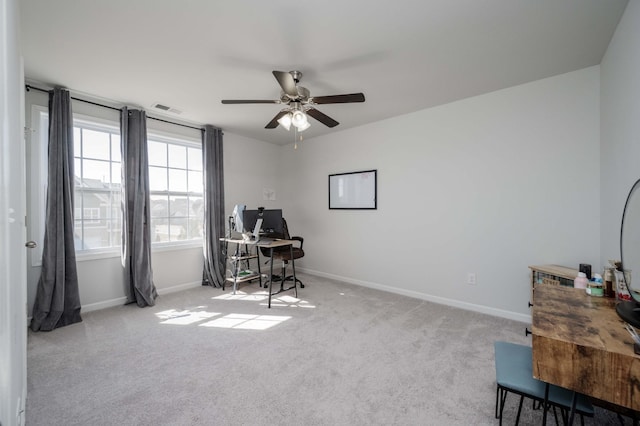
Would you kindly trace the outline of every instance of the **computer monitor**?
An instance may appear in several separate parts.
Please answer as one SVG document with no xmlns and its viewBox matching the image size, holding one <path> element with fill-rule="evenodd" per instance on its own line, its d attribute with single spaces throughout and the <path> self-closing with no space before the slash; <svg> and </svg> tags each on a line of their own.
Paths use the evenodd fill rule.
<svg viewBox="0 0 640 426">
<path fill-rule="evenodd" d="M 252 232 L 258 218 L 262 218 L 263 220 L 261 232 L 265 234 L 274 234 L 272 233 L 283 234 L 282 209 L 258 209 L 256 210 L 244 210 L 243 215 L 243 225 L 246 232 Z"/>
</svg>

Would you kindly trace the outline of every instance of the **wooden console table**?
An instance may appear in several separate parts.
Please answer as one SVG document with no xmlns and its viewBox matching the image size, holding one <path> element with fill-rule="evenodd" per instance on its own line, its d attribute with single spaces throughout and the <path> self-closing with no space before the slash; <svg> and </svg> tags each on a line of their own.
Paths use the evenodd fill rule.
<svg viewBox="0 0 640 426">
<path fill-rule="evenodd" d="M 595 398 L 640 412 L 640 355 L 634 355 L 632 339 L 625 329 L 624 324 L 615 311 L 615 299 L 588 296 L 584 290 L 567 287 L 545 285 L 536 285 L 532 318 L 533 377 L 543 381 L 576 391 Z"/>
</svg>

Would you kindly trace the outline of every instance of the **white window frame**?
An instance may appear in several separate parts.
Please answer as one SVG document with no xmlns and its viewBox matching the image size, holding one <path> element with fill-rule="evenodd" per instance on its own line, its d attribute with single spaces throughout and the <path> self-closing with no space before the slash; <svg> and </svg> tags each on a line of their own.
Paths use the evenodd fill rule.
<svg viewBox="0 0 640 426">
<path fill-rule="evenodd" d="M 120 134 L 120 124 L 114 121 L 88 116 L 83 114 L 73 113 L 73 126 L 81 125 L 83 129 L 95 130 L 101 132 L 108 131 L 115 133 Z M 121 255 L 121 250 L 120 246 L 114 246 L 110 247 L 106 247 L 89 249 L 78 249 L 76 246 L 76 259 L 86 260 L 107 257 L 117 257 Z M 90 224 L 94 221 L 85 221 L 86 224 Z M 106 193 L 112 191 L 104 191 Z M 88 208 L 84 208 L 85 212 Z M 78 207 L 77 204 L 74 208 Z"/>
<path fill-rule="evenodd" d="M 82 213 L 82 218 L 83 217 L 86 217 L 85 223 L 94 224 L 99 223 L 101 217 L 99 208 L 91 207 L 84 207 L 82 212 L 80 207 L 74 206 L 74 214 L 76 218 Z"/>
<path fill-rule="evenodd" d="M 31 118 L 30 158 L 31 176 L 31 190 L 30 198 L 31 212 L 29 213 L 30 219 L 31 239 L 38 242 L 37 246 L 32 250 L 31 262 L 33 266 L 41 266 L 41 262 L 43 252 L 46 210 L 46 192 L 47 186 L 48 164 L 47 158 L 48 152 L 48 126 L 44 123 L 48 123 L 48 108 L 38 105 L 32 105 Z M 47 117 L 45 121 L 44 116 Z"/>
<path fill-rule="evenodd" d="M 151 129 L 147 129 L 147 140 L 151 140 L 189 147 L 202 149 L 202 141 L 188 136 L 172 134 L 168 132 Z M 202 237 L 197 239 L 193 239 L 177 241 L 156 242 L 152 242 L 152 247 L 153 251 L 169 251 L 178 248 L 189 248 L 202 247 L 203 243 Z M 204 199 L 204 192 L 202 196 Z M 202 172 L 204 175 L 204 170 Z"/>
</svg>

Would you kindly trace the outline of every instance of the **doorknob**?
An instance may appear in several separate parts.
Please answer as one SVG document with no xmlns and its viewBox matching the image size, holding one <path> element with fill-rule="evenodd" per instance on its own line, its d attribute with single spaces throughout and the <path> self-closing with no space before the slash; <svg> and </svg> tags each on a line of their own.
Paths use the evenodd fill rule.
<svg viewBox="0 0 640 426">
<path fill-rule="evenodd" d="M 29 248 L 31 249 L 36 248 L 37 244 L 35 241 L 29 241 L 25 243 L 25 247 Z"/>
</svg>

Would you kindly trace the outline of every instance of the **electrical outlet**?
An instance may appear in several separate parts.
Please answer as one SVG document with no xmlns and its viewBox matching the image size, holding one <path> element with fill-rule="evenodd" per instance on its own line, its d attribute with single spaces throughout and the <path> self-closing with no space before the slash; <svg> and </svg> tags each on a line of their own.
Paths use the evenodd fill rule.
<svg viewBox="0 0 640 426">
<path fill-rule="evenodd" d="M 476 274 L 474 273 L 468 273 L 467 276 L 467 284 L 472 285 L 476 285 L 477 281 L 476 280 Z"/>
</svg>

